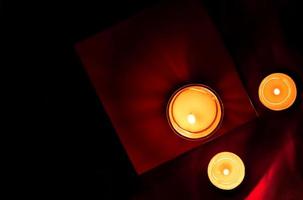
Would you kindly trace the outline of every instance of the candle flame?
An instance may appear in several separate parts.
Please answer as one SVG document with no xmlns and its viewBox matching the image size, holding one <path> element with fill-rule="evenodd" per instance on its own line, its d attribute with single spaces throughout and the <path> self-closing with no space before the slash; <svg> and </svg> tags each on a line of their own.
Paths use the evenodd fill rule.
<svg viewBox="0 0 303 200">
<path fill-rule="evenodd" d="M 276 95 L 279 95 L 280 93 L 280 89 L 276 88 L 275 88 L 273 92 L 275 96 Z"/>
<path fill-rule="evenodd" d="M 223 175 L 227 176 L 227 175 L 231 174 L 230 173 L 229 169 L 224 169 L 223 171 Z"/>
<path fill-rule="evenodd" d="M 195 124 L 196 120 L 196 119 L 195 115 L 191 114 L 190 113 L 187 117 L 187 121 L 191 124 Z"/>
</svg>

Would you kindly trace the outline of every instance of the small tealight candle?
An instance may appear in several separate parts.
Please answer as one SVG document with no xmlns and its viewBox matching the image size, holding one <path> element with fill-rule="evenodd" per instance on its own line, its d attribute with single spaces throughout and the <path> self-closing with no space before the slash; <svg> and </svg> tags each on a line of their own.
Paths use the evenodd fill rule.
<svg viewBox="0 0 303 200">
<path fill-rule="evenodd" d="M 181 88 L 174 93 L 168 102 L 167 113 L 169 123 L 174 131 L 180 135 L 186 138 L 191 139 L 198 139 L 206 136 L 213 132 L 218 126 L 223 116 L 222 106 L 221 102 L 215 93 L 208 87 L 199 83 L 194 85 L 187 85 Z"/>
<path fill-rule="evenodd" d="M 240 185 L 244 178 L 245 174 L 245 167 L 240 157 L 239 158 L 236 154 L 229 152 L 223 152 L 216 154 L 210 161 L 208 167 L 208 176 L 212 184 L 217 187 L 224 190 L 230 190 L 235 188 Z"/>
<path fill-rule="evenodd" d="M 262 104 L 266 107 L 272 110 L 277 111 L 283 110 L 289 108 L 294 102 L 296 98 L 297 94 L 296 84 L 295 83 L 292 78 L 285 74 L 281 73 L 273 73 L 263 79 L 259 87 L 259 98 Z"/>
</svg>

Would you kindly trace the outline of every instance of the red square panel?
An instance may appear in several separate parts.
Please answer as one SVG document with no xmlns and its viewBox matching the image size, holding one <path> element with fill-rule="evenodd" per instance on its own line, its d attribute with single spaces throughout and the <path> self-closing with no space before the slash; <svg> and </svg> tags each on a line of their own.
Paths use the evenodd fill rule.
<svg viewBox="0 0 303 200">
<path fill-rule="evenodd" d="M 199 3 L 192 1 L 182 1 L 171 4 L 162 4 L 154 7 L 112 28 L 98 34 L 76 45 L 76 49 L 83 63 L 101 101 L 112 122 L 115 129 L 136 170 L 140 174 L 176 157 L 185 152 L 194 148 L 239 126 L 255 117 L 255 112 L 239 79 L 233 63 L 208 16 Z M 180 86 L 189 83 L 202 83 L 209 86 L 219 94 L 224 106 L 224 115 L 223 122 L 219 130 L 211 137 L 197 141 L 188 141 L 176 135 L 171 129 L 166 118 L 166 104 L 171 94 Z"/>
</svg>

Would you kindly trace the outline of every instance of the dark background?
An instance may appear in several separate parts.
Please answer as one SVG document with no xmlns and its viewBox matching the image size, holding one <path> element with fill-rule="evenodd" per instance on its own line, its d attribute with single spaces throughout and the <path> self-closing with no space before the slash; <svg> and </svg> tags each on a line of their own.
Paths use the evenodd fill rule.
<svg viewBox="0 0 303 200">
<path fill-rule="evenodd" d="M 136 175 L 102 107 L 73 47 L 75 43 L 109 27 L 160 1 L 114 0 L 91 2 L 87 1 L 64 3 L 57 3 L 25 2 L 21 4 L 16 2 L 2 3 L 5 16 L 4 30 L 7 35 L 3 37 L 7 46 L 6 51 L 10 53 L 8 68 L 16 70 L 15 65 L 22 66 L 19 71 L 22 77 L 23 72 L 30 73 L 25 78 L 31 82 L 27 88 L 23 98 L 28 99 L 32 91 L 36 96 L 29 102 L 38 109 L 33 112 L 32 108 L 24 117 L 28 119 L 31 115 L 35 115 L 31 123 L 38 134 L 34 136 L 31 159 L 25 159 L 22 166 L 29 166 L 31 172 L 22 169 L 21 174 L 26 174 L 27 179 L 20 182 L 26 186 L 30 182 L 36 182 L 27 192 L 43 197 L 60 195 L 77 197 L 81 195 L 85 197 L 94 196 L 100 199 L 127 199 L 134 191 L 140 187 L 140 180 Z M 303 37 L 302 8 L 297 0 L 266 1 L 279 8 L 279 16 L 283 26 L 283 33 L 290 47 L 296 50 L 299 54 L 303 55 Z M 235 39 L 241 42 L 241 36 L 231 37 L 224 28 L 224 24 L 220 20 L 224 17 L 232 18 L 244 12 L 240 0 L 235 1 L 221 0 L 204 0 L 203 4 L 220 32 L 226 45 L 232 56 L 235 49 L 240 44 L 235 44 Z M 38 177 L 30 175 L 35 173 Z M 33 159 L 35 164 L 31 165 Z M 246 29 L 250 27 L 240 27 Z"/>
</svg>

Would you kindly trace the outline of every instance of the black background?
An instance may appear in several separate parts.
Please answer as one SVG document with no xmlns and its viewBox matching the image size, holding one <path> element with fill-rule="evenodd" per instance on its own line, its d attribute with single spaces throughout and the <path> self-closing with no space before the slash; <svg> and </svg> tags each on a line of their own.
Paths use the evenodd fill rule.
<svg viewBox="0 0 303 200">
<path fill-rule="evenodd" d="M 25 178 L 20 178 L 20 185 L 24 187 L 33 181 L 35 183 L 26 191 L 38 197 L 57 196 L 77 197 L 82 196 L 88 198 L 92 196 L 101 199 L 127 199 L 134 191 L 140 187 L 140 180 L 136 175 L 103 109 L 73 47 L 75 43 L 109 27 L 135 14 L 144 8 L 150 7 L 160 1 L 117 0 L 92 2 L 86 1 L 62 3 L 25 2 L 21 4 L 16 2 L 2 3 L 5 15 L 4 29 L 7 34 L 3 38 L 10 56 L 5 66 L 13 70 L 14 77 L 12 82 L 21 77 L 26 79 L 31 84 L 19 83 L 17 87 L 25 87 L 25 93 L 19 96 L 27 110 L 25 114 L 20 115 L 21 120 L 28 117 L 32 126 L 29 131 L 36 134 L 19 137 L 32 140 L 25 147 L 31 149 L 30 153 L 24 153 L 26 157 L 17 168 Z M 281 10 L 280 19 L 283 25 L 283 33 L 289 45 L 303 55 L 303 37 L 302 8 L 298 3 L 299 1 L 290 0 L 288 1 L 275 1 L 274 5 Z M 204 5 L 220 31 L 226 46 L 233 53 L 233 39 L 225 34 L 217 20 L 227 13 L 231 18 L 233 12 L 242 12 L 236 1 L 218 0 L 205 1 Z M 16 66 L 22 68 L 17 70 Z"/>
</svg>

